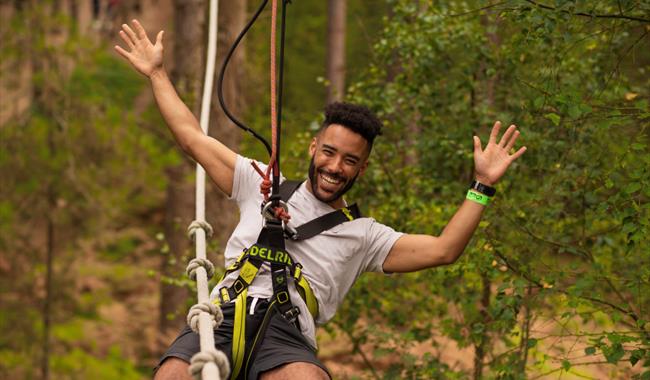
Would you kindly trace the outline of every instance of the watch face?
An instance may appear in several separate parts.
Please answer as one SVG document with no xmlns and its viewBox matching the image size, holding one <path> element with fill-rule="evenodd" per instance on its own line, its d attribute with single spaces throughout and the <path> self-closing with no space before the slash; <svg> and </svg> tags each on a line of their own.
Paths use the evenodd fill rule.
<svg viewBox="0 0 650 380">
<path fill-rule="evenodd" d="M 470 187 L 473 189 L 477 190 L 477 191 L 490 197 L 494 195 L 496 193 L 496 189 L 492 187 L 483 184 L 475 180 L 474 180 L 471 185 Z"/>
</svg>

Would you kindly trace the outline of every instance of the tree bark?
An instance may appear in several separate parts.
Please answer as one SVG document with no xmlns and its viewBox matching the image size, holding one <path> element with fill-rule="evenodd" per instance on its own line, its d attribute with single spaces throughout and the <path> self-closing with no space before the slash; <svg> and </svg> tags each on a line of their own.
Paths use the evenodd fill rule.
<svg viewBox="0 0 650 380">
<path fill-rule="evenodd" d="M 189 240 L 186 235 L 186 228 L 194 218 L 194 184 L 191 173 L 194 166 L 188 159 L 184 159 L 180 164 L 167 170 L 168 183 L 164 232 L 169 249 L 167 256 L 163 260 L 161 271 L 162 276 L 160 308 L 160 329 L 163 336 L 172 335 L 180 329 L 184 323 L 186 309 L 185 305 L 189 295 L 188 289 L 173 283 L 173 279 L 183 278 L 189 257 L 193 251 Z M 171 76 L 177 90 L 188 106 L 198 118 L 200 109 L 201 87 L 204 70 L 204 30 L 206 15 L 206 2 L 202 0 L 174 0 L 174 67 Z"/>
<path fill-rule="evenodd" d="M 329 83 L 327 98 L 327 104 L 342 100 L 345 93 L 345 47 L 346 25 L 346 0 L 328 0 L 328 28 L 327 75 L 327 79 Z"/>
<path fill-rule="evenodd" d="M 213 241 L 217 243 L 220 247 L 224 247 L 238 220 L 238 212 L 236 206 L 216 187 L 212 181 L 208 180 L 206 191 L 206 213 L 208 222 L 213 226 L 214 232 Z M 219 27 L 217 57 L 217 74 L 229 49 L 245 25 L 247 12 L 247 0 L 241 0 L 233 2 L 220 2 L 219 15 Z M 236 116 L 240 116 L 245 109 L 246 103 L 244 94 L 245 80 L 245 47 L 246 39 L 244 39 L 232 57 L 225 75 L 223 87 L 224 97 L 229 110 Z M 221 108 L 215 92 L 213 95 L 210 122 L 209 135 L 217 139 L 232 149 L 237 150 L 241 139 L 241 130 L 234 125 L 227 117 Z M 223 264 L 223 255 L 212 255 L 208 252 L 210 260 L 217 265 Z"/>
<path fill-rule="evenodd" d="M 481 318 L 481 322 L 484 326 L 484 330 L 482 334 L 479 342 L 475 344 L 474 370 L 473 379 L 478 380 L 482 379 L 483 367 L 487 347 L 489 347 L 490 340 L 488 332 L 488 326 L 491 321 L 488 311 L 491 299 L 491 281 L 486 273 L 481 273 L 482 287 L 482 295 L 479 307 Z"/>
<path fill-rule="evenodd" d="M 491 281 L 487 273 L 481 273 L 482 283 L 482 294 L 480 308 L 480 312 L 484 329 L 480 342 L 475 347 L 474 370 L 474 380 L 478 380 L 482 378 L 484 360 L 487 355 L 490 344 L 489 325 L 491 321 L 488 311 L 491 300 Z M 491 110 L 495 107 L 497 101 L 496 96 L 496 90 L 499 80 L 498 74 L 490 78 L 486 77 L 486 72 L 487 68 L 482 64 L 480 68 L 480 73 L 483 77 L 485 81 L 484 94 L 483 94 L 485 102 Z M 496 30 L 499 22 L 498 16 L 491 18 L 486 15 L 481 17 L 481 22 L 485 27 L 485 31 L 489 30 L 490 23 L 496 28 L 493 32 L 486 32 L 488 40 L 495 50 L 499 48 L 500 40 Z M 472 93 L 472 101 L 475 101 L 474 97 L 476 94 Z"/>
</svg>

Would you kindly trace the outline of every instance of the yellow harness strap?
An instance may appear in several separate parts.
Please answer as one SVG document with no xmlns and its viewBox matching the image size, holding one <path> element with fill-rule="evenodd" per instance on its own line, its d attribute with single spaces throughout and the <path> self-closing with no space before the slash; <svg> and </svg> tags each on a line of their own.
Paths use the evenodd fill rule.
<svg viewBox="0 0 650 380">
<path fill-rule="evenodd" d="M 232 353 L 233 369 L 231 375 L 232 380 L 236 379 L 241 370 L 245 354 L 245 350 L 246 346 L 245 341 L 246 324 L 247 304 L 247 288 L 240 293 L 235 302 L 235 308 L 234 323 L 232 345 Z"/>
<path fill-rule="evenodd" d="M 318 315 L 319 308 L 318 303 L 310 286 L 307 280 L 302 274 L 302 268 L 300 265 L 296 265 L 296 268 L 293 275 L 299 292 L 304 300 L 310 313 L 315 320 Z"/>
</svg>

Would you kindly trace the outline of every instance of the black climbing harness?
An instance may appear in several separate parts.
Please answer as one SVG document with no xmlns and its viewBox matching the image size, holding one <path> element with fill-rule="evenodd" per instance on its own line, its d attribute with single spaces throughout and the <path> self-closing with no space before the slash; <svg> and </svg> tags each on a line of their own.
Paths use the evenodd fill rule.
<svg viewBox="0 0 650 380">
<path fill-rule="evenodd" d="M 297 318 L 301 311 L 290 301 L 288 283 L 293 280 L 296 289 L 307 306 L 312 318 L 318 317 L 318 302 L 307 280 L 302 274 L 302 265 L 295 260 L 285 248 L 285 239 L 296 241 L 306 240 L 342 223 L 362 217 L 356 204 L 331 212 L 304 224 L 291 231 L 283 227 L 283 223 L 272 218 L 266 220 L 255 244 L 244 250 L 238 259 L 227 268 L 219 283 L 229 274 L 239 270 L 238 276 L 231 286 L 220 287 L 215 303 L 222 304 L 235 301 L 232 355 L 233 367 L 231 379 L 237 379 L 240 374 L 246 375 L 250 362 L 254 360 L 255 354 L 264 337 L 272 313 L 277 312 L 289 323 L 299 327 Z M 265 263 L 270 266 L 273 293 L 268 310 L 253 342 L 246 354 L 245 329 L 248 289 L 262 267 Z M 287 202 L 303 182 L 297 181 L 284 181 L 279 188 L 282 204 L 286 207 Z M 242 373 L 243 362 L 246 357 L 246 367 Z"/>
</svg>

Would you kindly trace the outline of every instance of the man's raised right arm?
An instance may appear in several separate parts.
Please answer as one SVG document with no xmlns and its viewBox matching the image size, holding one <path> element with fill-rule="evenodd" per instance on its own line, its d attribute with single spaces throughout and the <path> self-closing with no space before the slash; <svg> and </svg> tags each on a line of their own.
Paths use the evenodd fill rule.
<svg viewBox="0 0 650 380">
<path fill-rule="evenodd" d="M 130 62 L 136 70 L 150 79 L 154 96 L 160 111 L 176 140 L 183 150 L 195 160 L 201 164 L 211 178 L 224 193 L 230 196 L 232 192 L 234 171 L 236 162 L 236 153 L 217 140 L 204 134 L 197 119 L 179 97 L 163 66 L 163 47 L 162 43 L 163 31 L 158 33 L 155 45 L 149 40 L 144 29 L 137 21 L 133 20 L 134 31 L 127 25 L 123 23 L 120 35 L 131 50 L 127 51 L 119 46 L 115 47 L 116 51 Z"/>
</svg>

